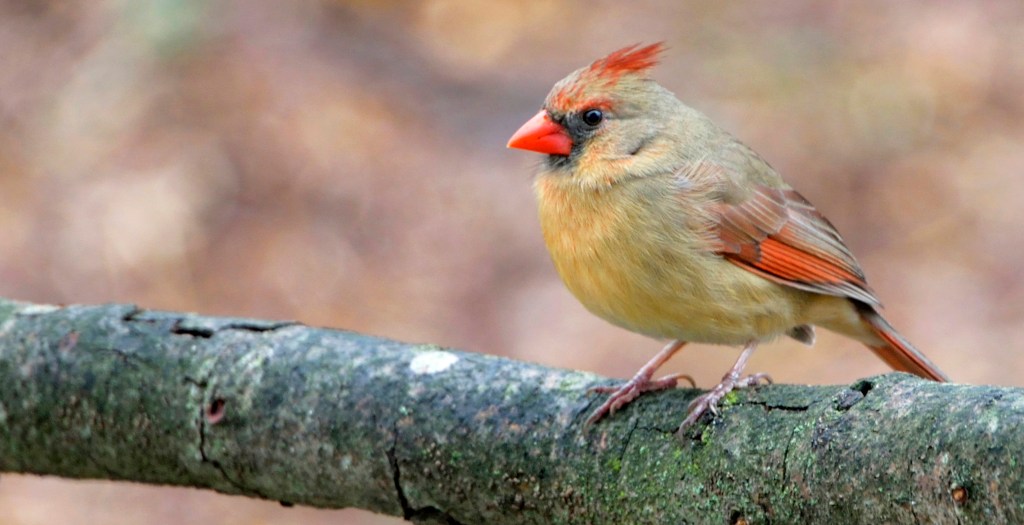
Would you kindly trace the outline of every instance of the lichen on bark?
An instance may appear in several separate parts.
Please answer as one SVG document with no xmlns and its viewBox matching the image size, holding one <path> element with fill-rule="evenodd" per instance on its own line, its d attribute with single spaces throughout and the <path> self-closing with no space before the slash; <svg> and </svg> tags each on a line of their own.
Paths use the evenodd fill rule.
<svg viewBox="0 0 1024 525">
<path fill-rule="evenodd" d="M 675 428 L 696 391 L 684 389 L 648 395 L 590 428 L 582 424 L 597 399 L 586 389 L 610 380 L 592 375 L 425 345 L 411 345 L 349 332 L 306 327 L 296 323 L 208 317 L 117 305 L 53 307 L 0 300 L 0 471 L 190 486 L 302 505 L 361 508 L 424 523 L 739 523 L 813 523 L 1024 522 L 1024 475 L 1016 463 L 1024 448 L 1024 392 L 1020 389 L 931 383 L 898 373 L 839 386 L 776 385 L 743 391 L 726 401 L 719 415 L 676 437 Z"/>
</svg>

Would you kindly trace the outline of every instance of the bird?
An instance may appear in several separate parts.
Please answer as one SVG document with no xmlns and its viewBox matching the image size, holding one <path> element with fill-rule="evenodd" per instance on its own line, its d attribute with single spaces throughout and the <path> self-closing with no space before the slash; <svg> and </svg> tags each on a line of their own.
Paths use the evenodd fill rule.
<svg viewBox="0 0 1024 525">
<path fill-rule="evenodd" d="M 643 393 L 677 387 L 681 374 L 654 379 L 655 371 L 689 342 L 743 347 L 740 356 L 717 385 L 693 400 L 679 428 L 680 434 L 707 413 L 718 415 L 718 403 L 732 390 L 772 382 L 766 373 L 742 376 L 746 363 L 759 344 L 786 335 L 811 346 L 817 326 L 860 341 L 892 368 L 942 383 L 950 379 L 881 316 L 879 299 L 868 285 L 863 270 L 833 224 L 787 182 L 761 156 L 649 76 L 665 48 L 664 43 L 636 44 L 619 49 L 569 74 L 552 87 L 540 110 L 511 136 L 507 147 L 545 154 L 533 184 L 543 238 L 558 274 L 571 293 L 592 313 L 619 327 L 669 343 L 621 386 L 595 387 L 592 391 L 609 395 L 586 420 L 590 425 L 618 411 Z"/>
</svg>

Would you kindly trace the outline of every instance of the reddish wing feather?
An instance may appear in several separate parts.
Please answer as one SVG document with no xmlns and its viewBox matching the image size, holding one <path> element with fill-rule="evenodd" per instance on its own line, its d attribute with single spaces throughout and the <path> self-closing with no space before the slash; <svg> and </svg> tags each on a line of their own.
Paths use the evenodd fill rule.
<svg viewBox="0 0 1024 525">
<path fill-rule="evenodd" d="M 909 372 L 937 381 L 948 381 L 948 377 L 888 324 L 876 310 L 880 304 L 866 284 L 863 273 L 836 230 L 809 202 L 793 190 L 759 186 L 750 198 L 741 203 L 721 204 L 718 209 L 718 252 L 734 264 L 778 283 L 813 292 L 855 299 L 862 319 L 885 344 L 878 346 L 868 344 L 872 350 L 894 369 Z"/>
<path fill-rule="evenodd" d="M 798 288 L 824 294 L 849 297 L 874 305 L 880 304 L 867 285 L 862 271 L 835 229 L 811 204 L 794 190 L 763 187 L 757 187 L 752 197 L 739 204 L 722 204 L 719 208 L 718 234 L 720 242 L 720 253 L 735 264 L 777 282 Z"/>
</svg>

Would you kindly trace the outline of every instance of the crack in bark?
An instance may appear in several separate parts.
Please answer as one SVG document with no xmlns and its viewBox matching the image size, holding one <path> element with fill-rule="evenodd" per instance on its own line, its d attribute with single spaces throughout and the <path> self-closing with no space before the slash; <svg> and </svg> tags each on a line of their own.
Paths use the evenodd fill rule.
<svg viewBox="0 0 1024 525">
<path fill-rule="evenodd" d="M 417 508 L 412 507 L 402 487 L 401 480 L 401 473 L 397 455 L 398 430 L 396 422 L 393 432 L 394 437 L 389 448 L 385 451 L 392 471 L 392 479 L 402 513 L 403 519 L 415 523 L 455 525 L 464 525 L 449 514 L 436 507 L 428 506 Z"/>
<path fill-rule="evenodd" d="M 767 413 L 775 410 L 787 412 L 805 412 L 811 409 L 809 405 L 790 406 L 788 405 L 780 405 L 770 404 L 764 401 L 755 401 L 751 400 L 744 403 L 750 405 L 763 407 Z"/>
<path fill-rule="evenodd" d="M 206 437 L 206 427 L 205 416 L 202 409 L 200 409 L 198 430 L 200 439 L 199 448 L 202 462 L 210 465 L 219 471 L 224 480 L 242 494 L 254 494 L 263 499 L 272 499 L 262 494 L 255 489 L 247 487 L 235 480 L 228 474 L 227 470 L 219 461 L 208 456 L 205 449 L 207 440 Z"/>
<path fill-rule="evenodd" d="M 142 318 L 150 311 L 130 304 L 131 310 L 121 316 L 122 322 L 169 323 L 173 322 L 170 327 L 170 333 L 178 335 L 185 335 L 203 339 L 210 339 L 219 332 L 229 330 L 238 330 L 259 333 L 272 332 L 284 328 L 302 325 L 295 321 L 285 321 L 267 322 L 256 320 L 237 319 L 210 326 L 199 324 L 190 324 L 203 319 L 191 316 L 182 316 L 178 317 L 157 315 L 159 316 L 151 318 Z"/>
<path fill-rule="evenodd" d="M 678 426 L 674 426 L 670 428 L 667 428 L 661 425 L 640 425 L 638 424 L 636 428 L 638 430 L 645 431 L 656 432 L 664 434 L 677 435 L 678 430 Z"/>
<path fill-rule="evenodd" d="M 573 416 L 574 426 L 578 427 L 583 424 L 585 424 L 586 419 L 591 412 L 595 404 L 597 404 L 600 399 L 598 397 L 594 397 L 587 395 L 588 399 L 585 400 L 585 404 L 581 409 L 577 410 Z M 589 387 L 586 392 L 589 393 Z"/>
<path fill-rule="evenodd" d="M 187 319 L 183 318 L 177 320 L 171 328 L 170 333 L 178 335 L 186 335 L 203 339 L 209 339 L 215 336 L 218 332 L 230 330 L 236 330 L 257 333 L 266 333 L 289 327 L 298 326 L 299 323 L 292 321 L 286 321 L 271 323 L 266 323 L 241 321 L 229 322 L 220 326 L 214 327 L 186 325 Z"/>
<path fill-rule="evenodd" d="M 622 441 L 622 445 L 620 448 L 617 460 L 620 467 L 616 474 L 621 478 L 621 465 L 631 442 L 633 434 L 637 429 L 639 425 L 639 419 L 634 417 L 631 421 L 630 427 L 625 437 Z"/>
<path fill-rule="evenodd" d="M 398 437 L 397 423 L 393 431 L 393 439 L 390 447 L 385 451 L 392 471 L 392 479 L 395 489 L 400 507 L 401 507 L 404 519 L 408 520 L 414 511 L 410 506 L 407 498 L 401 485 L 401 475 L 396 453 Z"/>
<path fill-rule="evenodd" d="M 201 462 L 210 465 L 214 468 L 219 471 L 224 480 L 241 494 L 254 494 L 264 499 L 273 499 L 266 496 L 256 489 L 244 486 L 241 482 L 235 481 L 228 473 L 226 468 L 217 460 L 212 458 L 208 455 L 206 450 L 207 442 L 206 428 L 207 424 L 206 419 L 205 408 L 206 404 L 204 399 L 206 386 L 209 382 L 205 379 L 201 379 L 197 380 L 185 375 L 184 381 L 198 388 L 200 392 L 200 401 L 198 413 L 198 423 L 197 430 L 199 441 L 198 449 L 200 454 Z"/>
<path fill-rule="evenodd" d="M 177 335 L 186 335 L 198 338 L 207 339 L 212 338 L 216 332 L 216 331 L 210 328 L 202 327 L 185 327 L 181 325 L 183 320 L 179 320 L 171 327 L 170 332 Z"/>
<path fill-rule="evenodd" d="M 257 333 L 263 333 L 276 331 L 281 329 L 300 325 L 300 323 L 293 321 L 284 321 L 271 323 L 249 322 L 240 321 L 238 322 L 231 322 L 219 328 L 219 330 L 236 330 L 247 331 Z"/>
<path fill-rule="evenodd" d="M 145 310 L 135 305 L 130 305 L 131 310 L 122 315 L 121 320 L 125 322 L 132 322 L 137 320 L 136 317 L 145 312 Z"/>
<path fill-rule="evenodd" d="M 782 468 L 782 478 L 784 482 L 788 479 L 788 456 L 799 426 L 794 426 L 791 430 L 783 453 Z"/>
<path fill-rule="evenodd" d="M 858 391 L 865 396 L 872 390 L 874 389 L 874 382 L 870 379 L 863 379 L 856 382 L 849 388 L 852 390 Z"/>
</svg>

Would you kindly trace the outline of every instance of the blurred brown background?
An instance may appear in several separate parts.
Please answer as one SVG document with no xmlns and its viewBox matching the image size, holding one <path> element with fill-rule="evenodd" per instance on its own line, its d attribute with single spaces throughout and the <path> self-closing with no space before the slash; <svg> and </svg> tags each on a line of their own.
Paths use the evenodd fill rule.
<svg viewBox="0 0 1024 525">
<path fill-rule="evenodd" d="M 0 296 L 50 303 L 133 302 L 145 307 L 302 321 L 625 377 L 658 350 L 659 344 L 611 326 L 585 312 L 559 283 L 542 244 L 529 182 L 537 156 L 504 148 L 508 136 L 538 109 L 550 85 L 573 69 L 628 43 L 666 40 L 670 50 L 654 77 L 755 148 L 836 223 L 863 264 L 892 321 L 958 381 L 1020 385 L 1024 350 L 1024 3 L 1015 0 L 967 2 L 772 2 L 755 4 L 663 3 L 426 0 L 418 2 L 128 0 L 74 1 L 0 0 Z M 359 511 L 317 511 L 188 490 L 7 475 L 0 478 L 0 525 L 84 523 L 322 523 L 381 524 L 400 522 Z M 845 383 L 886 368 L 857 344 L 824 334 L 813 349 L 782 341 L 756 354 L 751 370 L 767 371 L 782 382 Z M 714 383 L 737 355 L 735 348 L 699 347 L 683 352 L 666 371 L 689 371 L 704 385 Z"/>
</svg>

